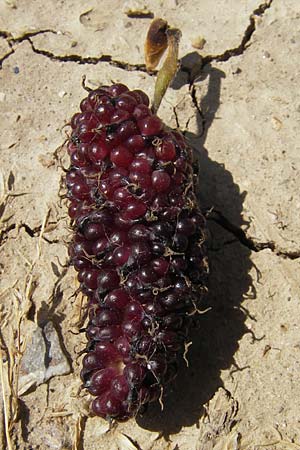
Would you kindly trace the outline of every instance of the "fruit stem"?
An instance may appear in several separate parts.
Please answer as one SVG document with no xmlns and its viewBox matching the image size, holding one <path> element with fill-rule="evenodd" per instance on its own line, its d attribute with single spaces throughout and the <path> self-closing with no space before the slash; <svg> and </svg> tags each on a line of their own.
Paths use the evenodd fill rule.
<svg viewBox="0 0 300 450">
<path fill-rule="evenodd" d="M 177 71 L 178 63 L 178 57 L 179 43 L 181 36 L 181 30 L 174 28 L 170 28 L 166 30 L 168 46 L 168 52 L 165 60 L 163 65 L 159 71 L 156 79 L 154 96 L 152 108 L 153 113 L 157 112 L 163 98 L 169 85 L 173 79 Z"/>
</svg>

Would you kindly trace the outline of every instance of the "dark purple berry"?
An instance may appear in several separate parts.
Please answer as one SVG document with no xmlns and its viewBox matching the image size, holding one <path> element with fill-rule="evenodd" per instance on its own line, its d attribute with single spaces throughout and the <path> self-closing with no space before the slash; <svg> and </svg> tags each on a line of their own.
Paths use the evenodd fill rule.
<svg viewBox="0 0 300 450">
<path fill-rule="evenodd" d="M 110 86 L 103 86 L 90 92 L 80 105 L 81 112 L 77 112 L 70 121 L 71 135 L 66 147 L 70 158 L 70 165 L 65 182 L 69 204 L 68 212 L 74 228 L 74 236 L 69 246 L 70 260 L 76 271 L 81 292 L 88 297 L 86 335 L 88 342 L 82 365 L 81 377 L 90 394 L 96 397 L 92 403 L 91 409 L 94 414 L 109 419 L 123 421 L 135 416 L 143 405 L 159 399 L 165 386 L 173 380 L 177 372 L 176 359 L 184 354 L 192 315 L 201 299 L 203 287 L 206 283 L 207 265 L 203 242 L 205 238 L 205 220 L 196 201 L 191 149 L 179 131 L 170 131 L 150 109 L 148 96 L 139 90 L 130 91 L 124 84 L 117 83 Z"/>
</svg>

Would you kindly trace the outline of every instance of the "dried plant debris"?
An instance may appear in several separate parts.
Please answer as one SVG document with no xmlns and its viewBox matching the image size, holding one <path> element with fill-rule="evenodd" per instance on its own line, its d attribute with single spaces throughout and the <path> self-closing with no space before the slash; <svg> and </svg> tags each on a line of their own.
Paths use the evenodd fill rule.
<svg viewBox="0 0 300 450">
<path fill-rule="evenodd" d="M 145 53 L 145 59 L 146 67 L 148 71 L 153 71 L 157 66 L 168 46 L 168 35 L 167 37 L 168 23 L 164 19 L 158 18 L 152 21 L 150 26 L 146 37 L 144 53 Z"/>
<path fill-rule="evenodd" d="M 154 15 L 152 11 L 150 11 L 146 6 L 142 8 L 126 8 L 124 12 L 130 18 L 134 18 L 138 19 L 141 18 L 145 19 L 150 19 L 154 17 Z"/>
<path fill-rule="evenodd" d="M 237 422 L 238 402 L 231 396 L 230 392 L 221 387 L 205 407 L 206 413 L 201 422 L 202 440 L 201 439 L 202 445 L 201 450 L 238 450 L 239 448 L 240 435 L 234 428 Z"/>
</svg>

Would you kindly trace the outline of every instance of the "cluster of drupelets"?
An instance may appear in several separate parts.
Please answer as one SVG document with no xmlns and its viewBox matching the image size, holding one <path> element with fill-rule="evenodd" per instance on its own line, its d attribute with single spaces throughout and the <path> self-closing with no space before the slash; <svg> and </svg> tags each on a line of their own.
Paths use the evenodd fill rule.
<svg viewBox="0 0 300 450">
<path fill-rule="evenodd" d="M 178 355 L 183 355 L 188 338 L 188 331 L 206 282 L 207 264 L 203 247 L 205 224 L 195 197 L 191 150 L 180 133 L 168 130 L 157 116 L 151 113 L 148 96 L 139 90 L 130 91 L 121 83 L 91 91 L 80 105 L 81 112 L 74 115 L 71 121 L 72 132 L 68 146 L 71 163 L 66 175 L 69 203 L 69 212 L 75 232 L 69 247 L 69 253 L 83 293 L 87 296 L 89 317 L 86 332 L 88 342 L 81 375 L 84 385 L 95 398 L 91 410 L 97 415 L 118 420 L 125 420 L 137 414 L 142 405 L 160 398 L 163 387 L 176 376 Z"/>
</svg>

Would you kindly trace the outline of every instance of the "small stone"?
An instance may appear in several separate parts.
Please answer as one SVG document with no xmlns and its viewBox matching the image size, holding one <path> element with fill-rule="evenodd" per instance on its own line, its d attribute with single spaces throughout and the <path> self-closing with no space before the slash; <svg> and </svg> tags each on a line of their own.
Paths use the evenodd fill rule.
<svg viewBox="0 0 300 450">
<path fill-rule="evenodd" d="M 21 361 L 19 377 L 19 388 L 18 395 L 24 395 L 30 388 L 35 387 L 45 382 L 54 376 L 68 374 L 70 371 L 70 366 L 66 357 L 61 348 L 59 338 L 52 322 L 48 321 L 43 328 L 42 328 L 33 323 L 32 324 L 28 331 L 27 345 Z"/>
<path fill-rule="evenodd" d="M 58 95 L 61 99 L 62 98 L 67 94 L 66 92 L 62 90 L 63 91 L 59 91 Z"/>
<path fill-rule="evenodd" d="M 192 46 L 195 48 L 200 50 L 203 49 L 206 43 L 206 41 L 204 37 L 202 36 L 196 36 L 192 41 Z"/>
<path fill-rule="evenodd" d="M 274 116 L 273 116 L 271 120 L 272 121 L 272 125 L 273 129 L 276 129 L 274 130 L 278 131 L 282 128 L 282 124 L 283 125 L 281 120 Z"/>
<path fill-rule="evenodd" d="M 2 92 L 0 92 L 0 102 L 3 102 L 5 100 L 6 94 Z"/>
</svg>

